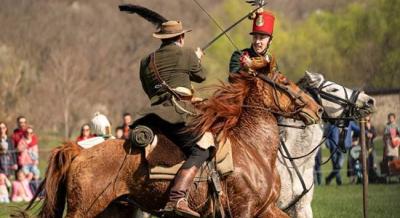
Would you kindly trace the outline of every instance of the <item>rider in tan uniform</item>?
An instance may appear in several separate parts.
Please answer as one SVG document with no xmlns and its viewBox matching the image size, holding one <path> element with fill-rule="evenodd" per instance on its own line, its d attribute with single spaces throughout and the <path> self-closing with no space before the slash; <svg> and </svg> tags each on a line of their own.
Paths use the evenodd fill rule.
<svg viewBox="0 0 400 218">
<path fill-rule="evenodd" d="M 201 83 L 206 79 L 201 64 L 201 58 L 203 54 L 200 49 L 196 50 L 184 47 L 185 34 L 191 30 L 184 30 L 180 21 L 168 21 L 161 24 L 161 30 L 153 34 L 153 37 L 161 39 L 161 47 L 151 54 L 142 59 L 140 69 L 140 77 L 142 84 L 144 90 L 150 99 L 151 103 L 151 107 L 144 112 L 144 115 L 152 114 L 171 124 L 169 130 L 173 129 L 176 133 L 184 128 L 187 121 L 194 114 L 192 102 L 193 100 L 193 93 L 191 82 Z M 199 147 L 194 141 L 190 134 L 182 137 L 190 138 L 185 143 L 177 144 L 188 158 L 179 171 L 176 176 L 170 191 L 169 200 L 165 208 L 166 211 L 174 211 L 178 214 L 187 217 L 201 217 L 198 213 L 189 208 L 187 200 L 187 192 L 193 182 L 194 178 L 202 164 L 210 157 L 210 150 L 206 147 Z"/>
</svg>

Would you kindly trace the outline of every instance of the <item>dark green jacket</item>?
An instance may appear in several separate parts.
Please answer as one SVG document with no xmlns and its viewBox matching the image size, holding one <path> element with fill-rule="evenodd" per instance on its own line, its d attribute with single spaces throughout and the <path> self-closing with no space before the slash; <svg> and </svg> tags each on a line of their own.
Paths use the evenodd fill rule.
<svg viewBox="0 0 400 218">
<path fill-rule="evenodd" d="M 163 44 L 155 53 L 155 63 L 161 77 L 171 88 L 184 87 L 191 89 L 191 82 L 195 82 L 200 83 L 205 80 L 205 76 L 199 60 L 196 55 L 193 49 L 190 48 L 180 47 L 173 43 L 165 45 Z M 171 123 L 185 122 L 187 119 L 187 114 L 180 110 L 171 100 L 171 95 L 165 87 L 161 85 L 155 74 L 152 71 L 150 67 L 150 55 L 141 60 L 140 71 L 140 77 L 143 88 L 150 100 L 152 107 L 142 111 L 142 115 L 153 113 L 159 116 L 163 119 Z M 178 104 L 188 110 L 191 110 L 189 102 L 181 102 Z"/>
<path fill-rule="evenodd" d="M 232 73 L 236 73 L 240 71 L 241 70 L 240 59 L 240 58 L 244 52 L 247 52 L 251 58 L 254 57 L 258 57 L 258 54 L 254 51 L 252 47 L 248 48 L 247 48 L 240 51 L 234 51 L 231 57 L 229 65 L 229 72 Z M 276 63 L 274 60 L 275 65 L 272 68 L 272 70 L 279 71 Z M 273 58 L 273 56 L 268 52 L 267 51 L 265 55 L 268 55 L 270 60 L 274 59 Z"/>
</svg>

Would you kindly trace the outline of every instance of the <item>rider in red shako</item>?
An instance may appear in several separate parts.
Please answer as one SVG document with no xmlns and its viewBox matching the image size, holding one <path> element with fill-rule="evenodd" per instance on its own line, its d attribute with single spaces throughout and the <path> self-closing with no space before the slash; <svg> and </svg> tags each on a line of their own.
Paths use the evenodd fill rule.
<svg viewBox="0 0 400 218">
<path fill-rule="evenodd" d="M 275 17 L 270 13 L 268 12 L 264 12 L 264 11 L 260 13 L 256 13 L 256 18 L 254 19 L 253 26 L 253 31 L 249 34 L 253 35 L 252 34 L 260 33 L 258 34 L 266 34 L 272 37 L 274 26 Z"/>
<path fill-rule="evenodd" d="M 267 51 L 272 41 L 274 26 L 275 17 L 269 12 L 263 11 L 262 7 L 251 18 L 253 21 L 253 25 L 252 32 L 249 34 L 252 35 L 252 43 L 250 47 L 242 50 L 233 52 L 230 62 L 229 67 L 230 72 L 234 73 L 238 72 L 242 70 L 260 70 L 258 69 L 269 67 L 269 69 L 261 71 L 267 73 L 271 71 L 278 71 L 277 65 L 272 55 Z"/>
</svg>

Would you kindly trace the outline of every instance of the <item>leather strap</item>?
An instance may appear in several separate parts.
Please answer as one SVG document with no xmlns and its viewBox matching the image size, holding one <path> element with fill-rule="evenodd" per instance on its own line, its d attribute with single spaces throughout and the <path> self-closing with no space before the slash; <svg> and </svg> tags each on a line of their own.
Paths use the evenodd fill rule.
<svg viewBox="0 0 400 218">
<path fill-rule="evenodd" d="M 155 52 L 153 52 L 150 56 L 150 66 L 149 66 L 151 71 L 155 74 L 156 78 L 162 87 L 163 85 L 164 87 L 164 83 L 166 83 L 161 77 L 158 70 L 156 65 L 155 62 Z"/>
<path fill-rule="evenodd" d="M 182 100 L 181 96 L 174 91 L 166 82 L 166 81 L 162 79 L 157 68 L 155 61 L 155 52 L 153 52 L 150 56 L 150 66 L 149 66 L 151 71 L 155 74 L 156 78 L 162 87 L 165 87 L 167 91 L 179 101 Z"/>
</svg>

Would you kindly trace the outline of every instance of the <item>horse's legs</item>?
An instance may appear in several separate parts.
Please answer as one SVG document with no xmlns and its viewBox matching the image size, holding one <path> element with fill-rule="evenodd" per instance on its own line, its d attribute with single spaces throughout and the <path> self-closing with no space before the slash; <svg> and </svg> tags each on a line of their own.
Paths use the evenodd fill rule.
<svg viewBox="0 0 400 218">
<path fill-rule="evenodd" d="M 142 216 L 142 211 L 138 208 L 127 204 L 122 202 L 116 202 L 114 201 L 103 211 L 98 215 L 97 214 L 96 218 L 144 218 L 143 214 Z"/>
<path fill-rule="evenodd" d="M 105 196 L 96 200 L 91 199 L 87 199 L 84 201 L 75 202 L 78 204 L 77 207 L 73 206 L 74 207 L 68 207 L 66 216 L 67 218 L 88 217 L 95 217 L 101 213 L 102 211 L 106 209 L 108 205 L 112 202 L 113 198 L 109 196 Z"/>
<path fill-rule="evenodd" d="M 289 218 L 289 216 L 276 206 L 274 205 L 273 207 L 271 204 L 271 206 L 267 208 L 258 215 L 257 218 Z"/>
</svg>

